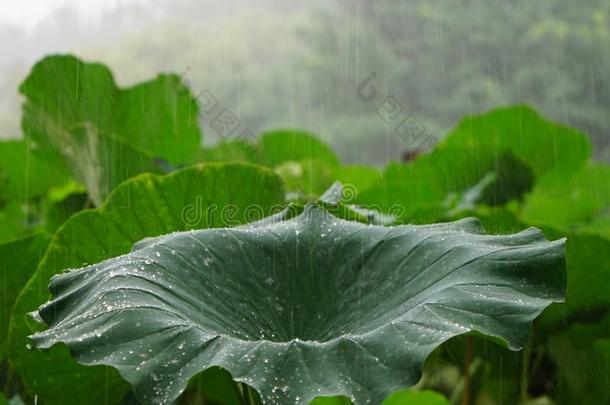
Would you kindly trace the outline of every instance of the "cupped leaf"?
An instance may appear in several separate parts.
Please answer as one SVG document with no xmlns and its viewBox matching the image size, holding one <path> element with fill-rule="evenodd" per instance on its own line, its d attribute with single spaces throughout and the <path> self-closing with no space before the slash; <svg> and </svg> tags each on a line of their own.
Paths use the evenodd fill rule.
<svg viewBox="0 0 610 405">
<path fill-rule="evenodd" d="M 341 220 L 313 202 L 299 216 L 286 220 L 264 221 L 233 228 L 213 229 L 175 233 L 137 243 L 131 253 L 53 277 L 50 288 L 54 298 L 36 312 L 50 328 L 31 337 L 38 348 L 48 348 L 63 341 L 79 362 L 89 365 L 111 365 L 133 385 L 137 396 L 145 403 L 171 403 L 184 390 L 188 380 L 202 370 L 216 365 L 229 371 L 235 380 L 251 384 L 269 404 L 307 404 L 317 396 L 346 396 L 356 403 L 377 403 L 401 387 L 415 384 L 420 377 L 422 364 L 432 350 L 451 337 L 474 330 L 503 339 L 511 350 L 523 347 L 529 336 L 529 324 L 548 304 L 562 300 L 565 286 L 564 240 L 549 242 L 533 227 L 517 234 L 502 236 L 485 235 L 475 219 L 431 225 L 386 227 Z"/>
<path fill-rule="evenodd" d="M 41 143 L 55 134 L 46 132 L 55 128 L 64 130 L 86 123 L 96 127 L 100 132 L 115 134 L 131 145 L 156 157 L 162 157 L 173 163 L 187 163 L 199 148 L 198 106 L 196 100 L 177 75 L 160 75 L 154 79 L 128 88 L 119 88 L 115 83 L 111 71 L 102 64 L 84 62 L 71 55 L 53 55 L 39 60 L 20 87 L 20 91 L 26 98 L 23 126 L 26 133 Z"/>
<path fill-rule="evenodd" d="M 9 349 L 10 359 L 27 387 L 48 404 L 79 404 L 118 403 L 128 388 L 113 369 L 85 367 L 74 361 L 64 347 L 56 347 L 48 353 L 30 351 L 26 348 L 28 335 L 37 330 L 37 325 L 28 321 L 27 313 L 48 297 L 47 280 L 64 269 L 80 267 L 86 263 L 93 263 L 129 252 L 133 244 L 143 238 L 196 228 L 222 227 L 250 222 L 270 213 L 284 201 L 284 188 L 280 178 L 268 169 L 240 163 L 234 164 L 207 164 L 189 167 L 164 176 L 145 174 L 120 184 L 99 209 L 83 211 L 73 216 L 57 231 L 36 271 L 19 296 L 11 317 Z"/>
</svg>

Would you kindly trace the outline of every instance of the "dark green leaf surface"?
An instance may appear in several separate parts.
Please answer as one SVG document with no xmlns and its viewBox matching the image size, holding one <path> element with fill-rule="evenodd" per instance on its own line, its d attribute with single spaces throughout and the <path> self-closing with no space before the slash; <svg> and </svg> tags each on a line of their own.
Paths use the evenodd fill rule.
<svg viewBox="0 0 610 405">
<path fill-rule="evenodd" d="M 477 221 L 472 219 L 436 225 L 384 227 L 339 220 L 317 204 L 309 204 L 299 216 L 285 221 L 265 221 L 233 228 L 201 230 L 170 234 L 136 243 L 131 253 L 53 277 L 50 288 L 54 298 L 37 312 L 50 328 L 31 337 L 37 347 L 48 348 L 63 341 L 82 364 L 114 366 L 133 387 L 143 403 L 170 403 L 182 393 L 190 377 L 214 365 L 227 369 L 235 379 L 254 387 L 268 404 L 307 404 L 317 396 L 346 395 L 357 404 L 381 402 L 389 393 L 418 382 L 423 362 L 432 350 L 451 337 L 474 330 L 505 340 L 510 349 L 520 349 L 528 340 L 530 322 L 549 304 L 564 299 L 564 240 L 549 242 L 534 228 L 506 236 L 485 235 Z"/>
<path fill-rule="evenodd" d="M 284 199 L 284 189 L 280 179 L 272 171 L 247 164 L 209 164 L 190 167 L 165 176 L 141 175 L 120 185 L 99 209 L 84 211 L 73 216 L 56 232 L 46 254 L 16 302 L 10 328 L 10 358 L 28 388 L 37 394 L 45 403 L 61 405 L 78 404 L 118 403 L 128 388 L 114 370 L 100 367 L 85 367 L 74 361 L 64 347 L 56 347 L 48 353 L 30 351 L 26 348 L 28 335 L 36 330 L 37 324 L 28 321 L 27 313 L 33 310 L 49 296 L 47 288 L 49 278 L 67 268 L 76 268 L 88 263 L 93 263 L 129 252 L 134 243 L 144 238 L 181 230 L 243 224 L 256 219 L 256 215 L 267 214 Z"/>
</svg>

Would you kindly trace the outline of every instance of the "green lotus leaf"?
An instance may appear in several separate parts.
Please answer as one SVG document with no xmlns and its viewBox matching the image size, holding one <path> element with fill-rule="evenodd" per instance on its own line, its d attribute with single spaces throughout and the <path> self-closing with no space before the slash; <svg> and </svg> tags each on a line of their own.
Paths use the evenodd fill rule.
<svg viewBox="0 0 610 405">
<path fill-rule="evenodd" d="M 215 365 L 229 371 L 234 379 L 254 387 L 266 404 L 307 404 L 316 397 L 346 396 L 356 404 L 379 403 L 391 393 L 420 380 L 422 364 L 432 350 L 451 337 L 475 330 L 502 339 L 514 351 L 524 346 L 530 335 L 528 324 L 550 303 L 562 301 L 565 287 L 564 240 L 549 242 L 534 227 L 513 235 L 485 235 L 477 219 L 429 225 L 377 226 L 338 219 L 316 203 L 309 203 L 300 215 L 287 220 L 264 221 L 232 228 L 208 229 L 174 233 L 137 242 L 130 253 L 52 277 L 50 288 L 53 298 L 35 313 L 49 328 L 30 337 L 35 347 L 47 349 L 63 341 L 80 364 L 113 366 L 132 386 L 142 403 L 172 403 L 185 388 L 189 378 Z"/>
<path fill-rule="evenodd" d="M 23 124 L 24 132 L 40 143 L 46 143 L 51 136 L 55 142 L 62 141 L 58 132 L 86 123 L 95 127 L 101 132 L 113 134 L 138 149 L 156 157 L 162 157 L 173 163 L 188 163 L 198 149 L 201 138 L 197 120 L 198 108 L 196 100 L 182 82 L 180 76 L 162 74 L 151 80 L 126 88 L 119 88 L 116 84 L 111 71 L 102 64 L 85 62 L 71 55 L 51 55 L 37 62 L 28 76 L 21 85 L 19 90 L 25 97 Z"/>
<path fill-rule="evenodd" d="M 70 55 L 55 55 L 44 58 L 37 63 L 20 87 L 20 91 L 26 98 L 23 108 L 22 126 L 25 135 L 48 153 L 59 154 L 74 176 L 86 186 L 92 200 L 98 207 L 111 191 L 121 182 L 142 172 L 162 172 L 159 161 L 175 164 L 190 163 L 199 146 L 200 140 L 197 116 L 198 109 L 196 101 L 179 77 L 174 75 L 160 75 L 155 79 L 124 89 L 116 87 L 111 71 L 101 64 L 84 62 Z"/>
</svg>

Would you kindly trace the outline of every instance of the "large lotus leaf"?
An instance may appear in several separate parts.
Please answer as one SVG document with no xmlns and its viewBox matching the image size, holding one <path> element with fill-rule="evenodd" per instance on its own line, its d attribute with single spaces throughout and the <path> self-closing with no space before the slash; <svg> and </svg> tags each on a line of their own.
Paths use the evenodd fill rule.
<svg viewBox="0 0 610 405">
<path fill-rule="evenodd" d="M 86 365 L 113 365 L 132 386 L 143 403 L 170 403 L 184 390 L 188 380 L 202 370 L 216 365 L 229 371 L 234 379 L 255 387 L 267 404 L 307 404 L 317 396 L 347 396 L 357 404 L 381 402 L 389 393 L 418 382 L 423 362 L 432 350 L 451 337 L 474 330 L 505 340 L 510 349 L 520 349 L 529 339 L 529 323 L 549 304 L 564 299 L 564 240 L 549 242 L 534 228 L 506 236 L 485 235 L 475 219 L 433 225 L 385 227 L 340 220 L 313 202 L 299 216 L 283 221 L 264 221 L 233 228 L 201 230 L 170 234 L 136 243 L 131 253 L 55 276 L 49 285 L 53 298 L 36 312 L 49 328 L 32 336 L 35 347 L 48 348 L 63 341 L 78 361 Z"/>
<path fill-rule="evenodd" d="M 74 176 L 86 185 L 92 199 L 98 206 L 115 186 L 138 173 L 162 171 L 154 163 L 154 158 L 162 158 L 172 163 L 189 163 L 199 146 L 200 137 L 197 121 L 197 103 L 177 76 L 161 75 L 155 79 L 126 89 L 120 89 L 115 85 L 111 72 L 103 65 L 83 62 L 73 56 L 50 56 L 37 63 L 20 87 L 20 91 L 26 98 L 23 108 L 22 128 L 27 137 L 49 151 L 61 155 Z"/>
<path fill-rule="evenodd" d="M 84 62 L 70 55 L 55 55 L 44 58 L 34 65 L 31 72 L 20 87 L 20 91 L 26 98 L 23 126 L 26 133 L 39 142 L 46 143 L 46 137 L 56 135 L 48 133 L 49 129 L 67 130 L 76 125 L 87 123 L 97 127 L 101 133 L 113 133 L 136 148 L 157 157 L 162 157 L 173 163 L 188 163 L 199 147 L 200 135 L 198 124 L 198 104 L 177 75 L 160 75 L 154 79 L 128 88 L 119 88 L 115 83 L 111 71 L 102 64 Z"/>
<path fill-rule="evenodd" d="M 19 293 L 36 269 L 39 261 L 45 251 L 49 241 L 49 236 L 41 232 L 0 244 L 0 293 L 0 362 L 4 357 L 6 353 L 8 338 L 8 329 L 11 311 Z"/>
<path fill-rule="evenodd" d="M 272 171 L 247 164 L 204 164 L 183 169 L 164 176 L 145 174 L 129 180 L 120 185 L 100 208 L 81 212 L 73 216 L 57 231 L 36 271 L 17 299 L 11 318 L 9 352 L 11 361 L 28 388 L 48 404 L 75 405 L 107 403 L 118 403 L 129 388 L 111 368 L 85 367 L 74 361 L 64 347 L 57 347 L 46 353 L 26 349 L 28 336 L 37 330 L 38 325 L 28 321 L 27 313 L 31 311 L 43 300 L 48 299 L 47 280 L 64 269 L 79 267 L 86 263 L 93 263 L 129 252 L 133 244 L 143 238 L 165 234 L 169 232 L 241 224 L 262 216 L 284 201 L 284 189 L 280 179 Z"/>
</svg>

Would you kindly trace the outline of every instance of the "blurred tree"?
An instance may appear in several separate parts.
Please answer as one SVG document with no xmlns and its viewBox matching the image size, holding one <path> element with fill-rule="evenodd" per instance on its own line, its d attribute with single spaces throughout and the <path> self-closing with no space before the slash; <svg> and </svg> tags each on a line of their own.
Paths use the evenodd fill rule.
<svg viewBox="0 0 610 405">
<path fill-rule="evenodd" d="M 209 123 L 226 108 L 241 121 L 234 137 L 246 129 L 255 134 L 274 127 L 300 127 L 318 134 L 333 145 L 345 160 L 381 164 L 390 159 L 399 160 L 403 154 L 418 148 L 403 141 L 395 130 L 402 119 L 411 115 L 430 137 L 439 138 L 462 117 L 501 105 L 527 102 L 553 119 L 573 125 L 590 134 L 598 147 L 597 156 L 610 160 L 610 119 L 610 83 L 606 73 L 610 70 L 610 2 L 606 0 L 555 0 L 496 2 L 480 0 L 458 0 L 448 3 L 413 0 L 398 2 L 390 0 L 347 0 L 299 2 L 230 0 L 225 2 L 180 0 L 157 0 L 149 4 L 129 3 L 102 13 L 94 23 L 82 21 L 72 12 L 63 10 L 41 25 L 29 36 L 15 28 L 0 29 L 0 40 L 14 64 L 0 63 L 0 88 L 5 90 L 0 106 L 0 136 L 17 136 L 18 95 L 10 93 L 35 59 L 51 50 L 75 50 L 86 58 L 105 60 L 114 70 L 119 82 L 125 84 L 142 80 L 159 71 L 183 71 L 195 93 L 208 89 L 219 104 L 216 110 L 202 117 L 206 142 L 211 143 L 220 138 Z M 393 96 L 402 115 L 387 121 L 377 113 L 380 106 L 388 96 Z M 374 71 L 375 100 L 365 102 L 357 95 L 358 86 Z"/>
</svg>

